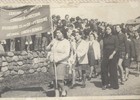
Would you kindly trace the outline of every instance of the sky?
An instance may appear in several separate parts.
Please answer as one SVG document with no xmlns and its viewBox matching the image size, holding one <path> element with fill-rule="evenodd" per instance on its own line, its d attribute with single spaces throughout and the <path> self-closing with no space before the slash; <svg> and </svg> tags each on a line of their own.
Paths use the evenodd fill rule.
<svg viewBox="0 0 140 100">
<path fill-rule="evenodd" d="M 79 16 L 83 18 L 89 18 L 98 19 L 99 21 L 103 21 L 113 24 L 125 23 L 129 20 L 134 19 L 139 16 L 140 16 L 140 2 L 126 2 L 128 3 L 124 2 L 126 3 L 82 3 L 80 4 L 76 7 L 69 7 L 65 6 L 64 8 L 65 3 L 62 7 L 62 3 L 60 8 L 60 5 L 56 4 L 55 6 L 55 4 L 50 8 L 52 8 L 51 11 L 52 14 L 59 15 L 60 15 L 63 19 L 65 15 L 68 14 L 71 16 L 69 17 L 74 17 Z"/>
</svg>

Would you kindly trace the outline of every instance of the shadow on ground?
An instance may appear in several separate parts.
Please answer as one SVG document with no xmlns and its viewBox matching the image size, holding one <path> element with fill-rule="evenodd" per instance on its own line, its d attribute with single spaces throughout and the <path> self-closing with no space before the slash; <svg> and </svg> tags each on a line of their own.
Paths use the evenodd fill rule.
<svg viewBox="0 0 140 100">
<path fill-rule="evenodd" d="M 49 90 L 51 91 L 47 91 L 46 94 L 47 97 L 55 97 L 55 90 Z"/>
<path fill-rule="evenodd" d="M 97 88 L 101 88 L 102 86 L 101 82 L 99 81 L 92 81 L 89 83 L 93 83 Z"/>
</svg>

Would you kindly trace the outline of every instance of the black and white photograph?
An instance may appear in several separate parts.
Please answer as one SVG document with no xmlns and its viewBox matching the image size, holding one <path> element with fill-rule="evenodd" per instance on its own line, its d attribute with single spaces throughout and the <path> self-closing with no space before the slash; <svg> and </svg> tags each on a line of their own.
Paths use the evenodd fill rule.
<svg viewBox="0 0 140 100">
<path fill-rule="evenodd" d="M 124 98 L 128 96 L 131 96 L 139 98 L 140 92 L 140 2 L 137 0 L 91 0 L 75 0 L 77 1 L 69 0 L 52 0 L 52 1 L 33 4 L 32 3 L 24 4 L 10 4 L 0 5 L 0 98 L 26 98 L 30 97 L 33 98 L 40 97 L 51 98 L 56 97 L 60 98 L 75 97 L 102 97 L 107 96 L 112 98 L 115 96 Z"/>
</svg>

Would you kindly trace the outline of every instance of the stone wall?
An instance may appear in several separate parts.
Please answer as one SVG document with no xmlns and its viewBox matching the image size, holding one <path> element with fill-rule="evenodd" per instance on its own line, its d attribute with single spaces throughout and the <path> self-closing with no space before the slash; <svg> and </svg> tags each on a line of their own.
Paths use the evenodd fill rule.
<svg viewBox="0 0 140 100">
<path fill-rule="evenodd" d="M 11 79 L 11 83 L 13 83 L 14 79 L 17 80 L 16 83 L 17 83 L 22 80 L 24 82 L 23 80 L 26 80 L 26 78 L 31 77 L 29 76 L 36 77 L 36 76 L 33 75 L 42 75 L 40 73 L 45 74 L 47 73 L 49 68 L 50 68 L 50 62 L 47 58 L 47 52 L 41 51 L 30 51 L 28 52 L 24 51 L 20 52 L 19 51 L 15 52 L 8 52 L 7 51 L 6 56 L 2 56 L 2 63 L 0 75 L 0 84 L 4 83 L 5 84 L 9 84 Z M 33 83 L 35 80 L 31 80 L 33 81 L 31 82 L 34 84 L 35 84 L 37 83 Z M 39 78 L 37 79 L 37 77 L 36 80 L 36 81 L 38 80 L 41 76 L 39 76 Z M 23 79 L 22 79 L 23 77 L 27 77 Z M 22 78 L 20 79 L 19 76 L 20 77 Z M 19 78 L 19 79 L 19 80 L 16 79 Z M 5 81 L 6 79 L 7 81 L 7 82 Z M 31 81 L 30 78 L 29 80 Z M 26 81 L 25 83 L 27 83 Z M 43 78 L 42 79 L 43 81 Z"/>
</svg>

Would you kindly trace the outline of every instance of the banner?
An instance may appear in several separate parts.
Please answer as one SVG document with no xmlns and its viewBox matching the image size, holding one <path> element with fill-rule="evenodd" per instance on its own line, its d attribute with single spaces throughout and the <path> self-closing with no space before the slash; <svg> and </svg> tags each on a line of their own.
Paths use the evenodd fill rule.
<svg viewBox="0 0 140 100">
<path fill-rule="evenodd" d="M 2 7 L 0 10 L 0 40 L 12 38 L 26 36 L 30 35 L 39 34 L 52 31 L 51 30 L 50 13 L 50 7 L 47 5 L 38 5 L 34 6 L 29 6 L 13 7 Z"/>
</svg>

